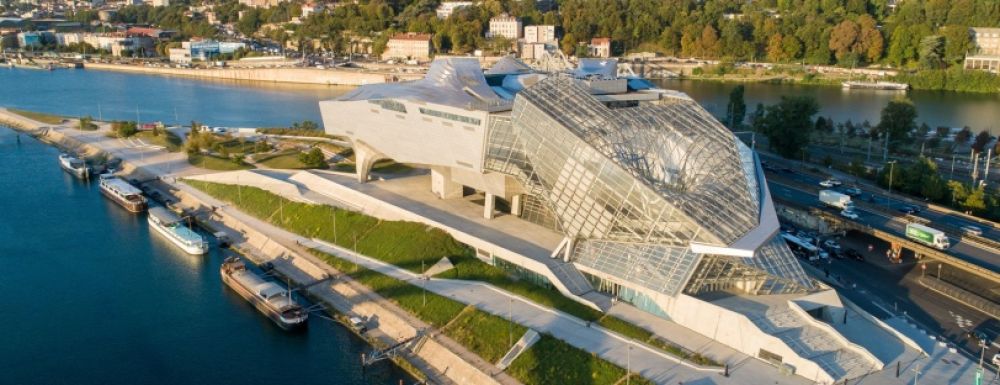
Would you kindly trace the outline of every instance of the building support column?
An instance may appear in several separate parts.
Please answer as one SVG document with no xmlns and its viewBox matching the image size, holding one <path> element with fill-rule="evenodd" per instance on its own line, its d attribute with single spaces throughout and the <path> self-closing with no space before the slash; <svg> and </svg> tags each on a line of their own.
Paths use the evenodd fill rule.
<svg viewBox="0 0 1000 385">
<path fill-rule="evenodd" d="M 511 214 L 515 216 L 520 217 L 522 213 L 522 200 L 523 194 L 516 194 L 512 196 L 511 205 Z"/>
<path fill-rule="evenodd" d="M 453 182 L 451 178 L 451 170 L 446 167 L 439 168 L 435 167 L 431 169 L 431 188 L 433 193 L 442 199 L 462 198 L 463 188 L 461 184 Z"/>
<path fill-rule="evenodd" d="M 570 262 L 575 244 L 575 239 L 568 237 L 566 239 L 565 247 L 563 251 L 563 258 L 564 262 Z"/>
<path fill-rule="evenodd" d="M 369 174 L 375 162 L 381 159 L 385 158 L 385 156 L 364 143 L 359 141 L 353 141 L 353 148 L 355 156 L 356 173 L 357 179 L 359 183 L 366 183 L 369 179 Z"/>
<path fill-rule="evenodd" d="M 483 214 L 485 219 L 493 219 L 495 210 L 495 201 L 496 199 L 494 194 L 486 192 L 488 193 L 485 193 L 484 210 Z"/>
</svg>

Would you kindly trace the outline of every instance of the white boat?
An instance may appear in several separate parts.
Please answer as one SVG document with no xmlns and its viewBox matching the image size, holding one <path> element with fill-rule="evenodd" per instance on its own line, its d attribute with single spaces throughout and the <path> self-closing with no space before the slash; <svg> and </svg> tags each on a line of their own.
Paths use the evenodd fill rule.
<svg viewBox="0 0 1000 385">
<path fill-rule="evenodd" d="M 59 155 L 59 159 L 60 165 L 64 170 L 81 179 L 89 177 L 87 165 L 84 161 L 69 154 L 64 153 Z"/>
<path fill-rule="evenodd" d="M 909 89 L 909 85 L 904 83 L 900 83 L 881 81 L 869 82 L 871 81 L 846 81 L 842 83 L 843 88 L 848 89 L 861 89 L 884 90 L 889 90 L 904 91 Z"/>
<path fill-rule="evenodd" d="M 274 282 L 267 281 L 253 272 L 247 269 L 245 263 L 237 257 L 228 257 L 220 267 L 220 272 L 223 282 L 254 306 L 283 329 L 290 330 L 305 325 L 308 318 L 308 312 L 291 297 L 291 293 Z"/>
<path fill-rule="evenodd" d="M 147 220 L 151 227 L 187 253 L 197 255 L 205 254 L 208 250 L 208 243 L 197 233 L 184 225 L 182 219 L 166 208 L 157 206 L 158 207 L 149 207 Z"/>
</svg>

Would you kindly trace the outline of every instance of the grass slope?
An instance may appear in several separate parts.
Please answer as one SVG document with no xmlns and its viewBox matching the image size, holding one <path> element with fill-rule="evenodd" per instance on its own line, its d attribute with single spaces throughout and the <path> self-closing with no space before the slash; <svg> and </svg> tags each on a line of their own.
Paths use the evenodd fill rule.
<svg viewBox="0 0 1000 385">
<path fill-rule="evenodd" d="M 7 110 L 23 117 L 47 124 L 53 125 L 57 124 L 61 124 L 65 119 L 64 117 L 52 114 L 31 111 L 18 109 L 8 108 Z"/>
<path fill-rule="evenodd" d="M 253 168 L 253 167 L 244 163 L 238 164 L 229 159 L 221 158 L 213 155 L 201 154 L 189 154 L 188 159 L 189 163 L 197 167 L 211 170 L 226 171 L 249 169 Z"/>
<path fill-rule="evenodd" d="M 182 144 L 182 140 L 176 134 L 164 130 L 157 135 L 153 135 L 152 131 L 142 131 L 135 134 L 134 137 L 140 139 L 144 142 L 151 145 L 161 146 L 170 152 L 175 152 L 180 151 Z"/>
</svg>

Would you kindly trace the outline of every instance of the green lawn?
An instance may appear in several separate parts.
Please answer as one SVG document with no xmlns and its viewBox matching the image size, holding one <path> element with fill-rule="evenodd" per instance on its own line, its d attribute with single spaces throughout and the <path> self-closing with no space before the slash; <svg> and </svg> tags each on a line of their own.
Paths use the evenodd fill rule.
<svg viewBox="0 0 1000 385">
<path fill-rule="evenodd" d="M 516 323 L 509 322 L 506 318 L 499 317 L 471 307 L 469 310 L 462 313 L 444 330 L 445 334 L 477 354 L 485 360 L 492 363 L 498 362 L 528 329 Z"/>
<path fill-rule="evenodd" d="M 25 110 L 9 108 L 7 110 L 11 112 L 20 116 L 50 125 L 61 124 L 66 118 L 57 115 L 44 113 Z"/>
<path fill-rule="evenodd" d="M 605 328 L 616 332 L 624 336 L 643 342 L 648 341 L 653 335 L 652 333 L 645 329 L 612 316 L 604 316 L 597 321 L 597 324 Z"/>
<path fill-rule="evenodd" d="M 526 384 L 565 384 L 610 385 L 616 383 L 626 375 L 625 370 L 605 360 L 570 345 L 549 335 L 542 335 L 540 340 L 518 357 L 506 371 L 513 377 Z"/>
<path fill-rule="evenodd" d="M 152 145 L 161 146 L 170 152 L 176 152 L 181 150 L 182 142 L 181 138 L 171 132 L 165 130 L 161 130 L 158 135 L 154 136 L 152 131 L 142 131 L 135 134 L 134 137 L 141 139 L 146 143 Z"/>
<path fill-rule="evenodd" d="M 260 154 L 254 158 L 256 162 L 266 167 L 278 169 L 308 169 L 312 168 L 303 163 L 299 159 L 300 151 L 294 150 L 286 150 L 277 153 L 269 154 Z"/>
<path fill-rule="evenodd" d="M 223 148 L 227 151 L 232 154 L 239 153 L 254 153 L 256 143 L 252 141 L 241 140 L 237 138 L 238 139 L 231 139 L 219 142 Z"/>
<path fill-rule="evenodd" d="M 213 155 L 201 154 L 188 154 L 188 162 L 194 166 L 206 169 L 222 171 L 227 171 L 249 169 L 254 168 L 251 166 L 244 163 L 238 164 L 229 159 L 218 157 Z"/>
<path fill-rule="evenodd" d="M 372 290 L 395 303 L 424 321 L 436 327 L 442 327 L 459 314 L 467 305 L 425 290 L 421 287 L 404 282 L 372 270 L 365 269 L 347 260 L 314 250 L 313 254 L 340 271 L 345 273 Z"/>
<path fill-rule="evenodd" d="M 437 275 L 442 278 L 448 278 L 483 281 L 527 298 L 540 304 L 561 310 L 585 320 L 595 321 L 602 316 L 600 312 L 564 296 L 556 290 L 538 286 L 526 281 L 514 279 L 499 268 L 482 262 L 475 257 L 472 250 L 458 242 L 444 231 L 414 222 L 383 221 L 358 213 L 328 206 L 312 205 L 291 201 L 257 188 L 247 187 L 238 190 L 235 186 L 197 181 L 186 182 L 216 197 L 235 205 L 245 212 L 302 235 L 317 238 L 352 249 L 357 238 L 357 250 L 364 254 L 417 273 L 431 266 L 443 257 L 448 257 L 457 268 Z M 334 232 L 334 217 L 336 217 L 336 232 Z"/>
</svg>

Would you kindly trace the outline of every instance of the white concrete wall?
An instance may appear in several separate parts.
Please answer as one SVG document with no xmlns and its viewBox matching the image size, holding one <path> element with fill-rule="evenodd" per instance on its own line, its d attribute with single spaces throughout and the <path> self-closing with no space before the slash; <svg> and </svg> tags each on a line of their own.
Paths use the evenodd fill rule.
<svg viewBox="0 0 1000 385">
<path fill-rule="evenodd" d="M 440 105 L 426 104 L 399 100 L 406 108 L 406 113 L 390 110 L 366 101 L 322 101 L 320 107 L 326 133 L 347 137 L 354 141 L 363 142 L 396 161 L 434 166 L 445 166 L 478 172 L 482 171 L 487 115 L 485 111 L 468 110 Z M 422 114 L 418 108 L 426 108 L 478 119 L 481 123 L 477 125 Z"/>
<path fill-rule="evenodd" d="M 661 305 L 673 321 L 710 338 L 724 343 L 737 350 L 756 358 L 761 348 L 783 357 L 783 363 L 794 367 L 797 375 L 822 383 L 833 383 L 834 379 L 814 362 L 801 357 L 777 337 L 767 334 L 754 324 L 747 316 L 687 295 L 681 294 L 670 303 Z"/>
</svg>

